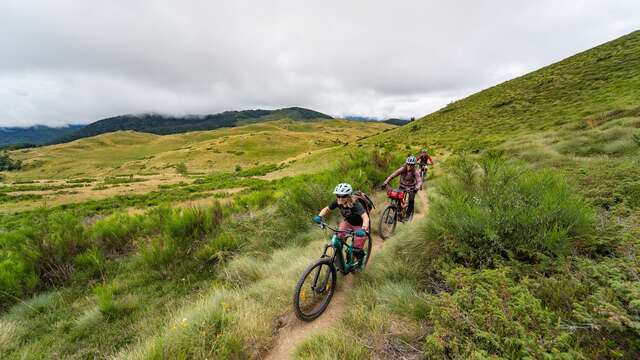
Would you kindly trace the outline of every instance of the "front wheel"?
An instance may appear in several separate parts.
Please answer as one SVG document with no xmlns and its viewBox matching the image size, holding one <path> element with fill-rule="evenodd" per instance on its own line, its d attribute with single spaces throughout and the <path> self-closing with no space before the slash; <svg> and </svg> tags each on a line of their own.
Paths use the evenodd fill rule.
<svg viewBox="0 0 640 360">
<path fill-rule="evenodd" d="M 317 318 L 325 311 L 329 304 L 336 288 L 337 274 L 336 270 L 332 263 L 331 258 L 322 258 L 307 268 L 296 285 L 293 298 L 293 304 L 296 315 L 300 320 L 307 321 L 311 321 Z"/>
<path fill-rule="evenodd" d="M 383 211 L 381 217 L 379 221 L 379 232 L 382 239 L 386 239 L 392 235 L 395 231 L 397 223 L 397 208 L 392 205 L 387 205 Z"/>
</svg>

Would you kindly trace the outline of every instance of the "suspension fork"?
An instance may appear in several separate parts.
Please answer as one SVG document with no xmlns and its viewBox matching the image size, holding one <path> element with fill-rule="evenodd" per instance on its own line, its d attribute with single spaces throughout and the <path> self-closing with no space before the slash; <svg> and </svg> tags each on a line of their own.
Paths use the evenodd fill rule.
<svg viewBox="0 0 640 360">
<path fill-rule="evenodd" d="M 330 274 L 331 276 L 331 271 L 327 271 L 319 285 L 318 282 L 320 276 L 320 272 L 323 266 L 319 266 L 314 276 L 314 280 L 312 284 L 312 290 L 316 293 L 320 293 L 324 291 L 329 279 Z M 325 244 L 323 252 L 321 258 L 329 257 L 327 254 L 328 249 L 331 247 L 329 244 Z M 334 252 L 331 263 L 329 266 L 333 266 L 333 261 L 336 255 L 336 252 Z"/>
</svg>

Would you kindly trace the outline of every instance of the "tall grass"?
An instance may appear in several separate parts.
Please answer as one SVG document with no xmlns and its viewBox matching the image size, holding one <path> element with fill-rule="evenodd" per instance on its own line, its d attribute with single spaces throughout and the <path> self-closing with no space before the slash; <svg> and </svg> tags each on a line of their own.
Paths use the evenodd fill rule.
<svg viewBox="0 0 640 360">
<path fill-rule="evenodd" d="M 51 313 L 52 323 L 47 325 L 41 315 L 35 315 L 34 327 L 42 327 L 28 339 L 21 337 L 19 349 L 9 353 L 9 358 L 22 356 L 28 347 L 45 357 L 48 351 L 69 355 L 84 344 L 88 354 L 106 354 L 122 351 L 125 357 L 161 358 L 174 357 L 257 357 L 268 349 L 273 335 L 273 322 L 289 309 L 291 288 L 302 270 L 321 250 L 321 242 L 326 241 L 326 235 L 312 229 L 310 218 L 333 199 L 332 190 L 338 182 L 351 182 L 357 189 L 368 190 L 386 176 L 393 158 L 385 153 L 372 154 L 364 151 L 345 161 L 356 161 L 356 166 L 344 166 L 342 170 L 280 179 L 261 185 L 260 189 L 238 196 L 243 200 L 228 205 L 205 208 L 154 208 L 141 215 L 114 214 L 103 218 L 85 220 L 70 210 L 68 216 L 52 216 L 56 231 L 66 235 L 57 237 L 79 244 L 67 260 L 72 277 L 54 284 L 43 282 L 37 269 L 38 252 L 29 245 L 23 253 L 20 247 L 42 241 L 40 232 L 33 234 L 35 242 L 25 241 L 30 221 L 24 221 L 21 231 L 2 232 L 2 249 L 10 249 L 12 256 L 3 256 L 2 261 L 25 261 L 25 271 L 16 274 L 14 265 L 5 266 L 19 282 L 14 284 L 13 297 L 3 299 L 7 305 L 52 285 L 61 286 L 64 291 L 56 305 L 42 310 Z M 145 321 L 160 327 L 137 332 L 130 326 L 144 326 L 145 320 L 141 316 L 150 317 Z M 93 334 L 96 330 L 110 335 L 110 341 L 106 343 Z M 148 309 L 140 305 L 143 300 L 163 309 Z M 129 352 L 122 346 L 133 342 L 137 344 Z M 33 274 L 33 284 L 27 286 L 28 273 Z M 64 222 L 75 215 L 75 223 Z M 32 249 L 37 256 L 26 257 Z M 43 217 L 51 215 L 51 211 L 43 211 Z"/>
<path fill-rule="evenodd" d="M 486 155 L 477 163 L 464 155 L 451 162 L 451 176 L 443 181 L 431 206 L 429 218 L 424 227 L 424 234 L 413 241 L 409 248 L 425 259 L 441 256 L 463 265 L 477 267 L 493 267 L 506 260 L 514 259 L 535 262 L 549 256 L 566 255 L 575 239 L 588 237 L 593 226 L 594 211 L 562 176 L 551 171 L 531 171 L 521 166 L 507 163 L 500 155 Z"/>
</svg>

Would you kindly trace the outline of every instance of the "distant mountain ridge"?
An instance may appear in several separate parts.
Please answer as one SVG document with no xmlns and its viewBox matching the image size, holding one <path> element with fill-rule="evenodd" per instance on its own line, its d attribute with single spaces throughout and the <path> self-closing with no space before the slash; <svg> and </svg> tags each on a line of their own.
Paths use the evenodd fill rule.
<svg viewBox="0 0 640 360">
<path fill-rule="evenodd" d="M 9 145 L 24 144 L 40 145 L 49 143 L 54 139 L 60 138 L 76 131 L 83 127 L 85 125 L 70 125 L 62 127 L 51 127 L 40 125 L 35 126 L 25 127 L 0 127 L 0 147 Z"/>
<path fill-rule="evenodd" d="M 382 122 L 393 125 L 402 126 L 407 124 L 413 120 L 402 119 L 396 118 L 391 118 L 386 120 L 385 120 Z"/>
<path fill-rule="evenodd" d="M 242 124 L 289 118 L 294 120 L 307 121 L 319 119 L 334 119 L 330 116 L 316 111 L 298 107 L 291 107 L 274 110 L 256 110 L 228 111 L 216 114 L 175 116 L 152 113 L 142 114 L 131 114 L 112 117 L 97 121 L 53 141 L 53 143 L 62 143 L 115 131 L 130 130 L 163 135 L 196 131 L 212 130 L 224 127 L 232 127 Z"/>
<path fill-rule="evenodd" d="M 153 113 L 123 115 L 102 119 L 87 125 L 71 125 L 63 127 L 51 127 L 40 125 L 28 127 L 0 127 L 0 147 L 27 147 L 31 145 L 44 145 L 62 143 L 106 133 L 123 130 L 130 130 L 163 135 L 196 131 L 212 130 L 224 127 L 232 127 L 247 123 L 286 119 L 309 121 L 320 119 L 334 119 L 330 116 L 313 110 L 298 107 L 291 107 L 273 110 L 259 110 L 228 111 L 216 114 L 176 116 Z"/>
<path fill-rule="evenodd" d="M 380 122 L 398 126 L 402 126 L 410 122 L 412 120 L 396 118 L 391 118 L 384 120 L 379 120 L 375 118 L 363 116 L 345 116 L 344 118 L 348 120 L 354 121 L 373 122 Z"/>
</svg>

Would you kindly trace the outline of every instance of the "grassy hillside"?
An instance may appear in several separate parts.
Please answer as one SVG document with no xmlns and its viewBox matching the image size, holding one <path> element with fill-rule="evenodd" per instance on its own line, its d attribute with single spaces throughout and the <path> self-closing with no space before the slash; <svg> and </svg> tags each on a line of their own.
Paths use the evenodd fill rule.
<svg viewBox="0 0 640 360">
<path fill-rule="evenodd" d="M 563 124 L 595 122 L 607 112 L 637 109 L 640 102 L 640 30 L 628 35 L 579 54 L 526 75 L 487 89 L 448 105 L 442 109 L 426 116 L 396 132 L 389 133 L 389 139 L 407 137 L 414 141 L 451 148 L 465 147 L 474 150 L 497 144 L 517 135 L 557 128 Z"/>
<path fill-rule="evenodd" d="M 337 120 L 305 122 L 290 120 L 280 120 L 250 124 L 226 129 L 161 136 L 147 133 L 117 132 L 57 145 L 19 150 L 10 152 L 11 158 L 23 161 L 23 170 L 3 173 L 0 186 L 0 213 L 15 212 L 42 206 L 53 206 L 119 197 L 162 191 L 164 199 L 175 198 L 176 188 L 191 189 L 198 185 L 203 189 L 219 191 L 222 186 L 236 192 L 240 183 L 211 179 L 220 183 L 217 187 L 203 178 L 212 173 L 248 174 L 245 176 L 265 176 L 269 179 L 325 170 L 343 156 L 345 144 L 394 127 L 380 123 L 361 123 Z M 189 197 L 207 197 L 206 191 L 193 190 Z M 195 180 L 201 184 L 192 184 Z"/>
<path fill-rule="evenodd" d="M 129 130 L 163 135 L 196 131 L 212 130 L 220 128 L 231 127 L 254 122 L 260 122 L 283 119 L 289 119 L 307 121 L 333 119 L 329 116 L 312 110 L 296 107 L 273 110 L 258 110 L 228 111 L 216 114 L 176 116 L 153 114 L 122 115 L 96 121 L 62 137 L 55 139 L 55 144 L 112 132 Z"/>
<path fill-rule="evenodd" d="M 385 124 L 375 123 L 362 123 L 334 120 L 307 122 L 280 120 L 246 125 L 241 127 L 163 136 L 129 131 L 106 134 L 69 143 L 12 152 L 11 156 L 24 162 L 24 171 L 6 174 L 8 180 L 58 179 L 79 176 L 98 176 L 137 173 L 163 172 L 179 163 L 184 163 L 189 171 L 202 172 L 232 170 L 237 166 L 245 167 L 268 163 L 277 163 L 307 152 L 324 148 L 338 146 L 392 127 Z"/>
<path fill-rule="evenodd" d="M 355 156 L 343 152 L 342 166 L 311 175 L 302 175 L 265 182 L 251 180 L 246 185 L 252 190 L 238 195 L 230 202 L 199 208 L 172 209 L 167 207 L 150 207 L 142 213 L 115 212 L 105 217 L 86 217 L 85 209 L 61 208 L 24 213 L 0 232 L 0 283 L 3 287 L 0 304 L 7 308 L 0 317 L 0 352 L 3 358 L 84 358 L 88 357 L 145 358 L 257 358 L 269 349 L 274 320 L 290 307 L 289 289 L 302 269 L 317 255 L 327 235 L 312 228 L 309 218 L 331 200 L 331 190 L 337 181 L 348 181 L 358 188 L 368 190 L 381 181 L 395 161 L 388 152 L 361 152 Z M 248 174 L 241 172 L 224 178 L 227 182 L 240 181 Z M 207 178 L 194 186 L 217 185 L 214 178 Z M 181 188 L 171 188 L 182 196 Z"/>
<path fill-rule="evenodd" d="M 640 77 L 640 32 L 636 32 L 526 75 L 472 95 L 411 124 L 365 140 L 381 148 L 405 140 L 413 150 L 428 144 L 437 159 L 441 153 L 454 153 L 439 165 L 430 191 L 431 207 L 427 220 L 408 228 L 389 242 L 382 259 L 374 263 L 365 280 L 357 284 L 352 307 L 337 329 L 312 337 L 298 347 L 297 355 L 302 358 L 368 358 L 372 356 L 395 358 L 474 359 L 497 358 L 637 359 L 640 354 L 640 261 Z M 350 336 L 363 340 L 352 342 L 342 340 Z"/>
</svg>

